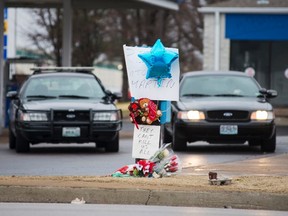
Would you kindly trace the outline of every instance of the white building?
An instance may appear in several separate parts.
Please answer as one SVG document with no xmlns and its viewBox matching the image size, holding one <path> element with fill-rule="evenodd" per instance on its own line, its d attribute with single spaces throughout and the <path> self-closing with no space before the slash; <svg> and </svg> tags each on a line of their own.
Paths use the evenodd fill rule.
<svg viewBox="0 0 288 216">
<path fill-rule="evenodd" d="M 255 72 L 255 77 L 262 86 L 268 89 L 274 89 L 278 91 L 278 97 L 271 101 L 277 107 L 288 107 L 288 0 L 230 0 L 210 5 L 199 9 L 204 15 L 204 60 L 203 68 L 206 70 L 231 70 Z"/>
</svg>

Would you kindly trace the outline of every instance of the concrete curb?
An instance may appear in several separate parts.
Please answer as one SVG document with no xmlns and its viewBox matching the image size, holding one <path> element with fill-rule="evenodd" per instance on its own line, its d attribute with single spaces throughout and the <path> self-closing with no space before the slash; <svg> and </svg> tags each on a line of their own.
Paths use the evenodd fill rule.
<svg viewBox="0 0 288 216">
<path fill-rule="evenodd" d="M 288 198 L 287 194 L 274 194 L 270 193 L 248 192 L 215 191 L 206 192 L 204 191 L 187 192 L 183 191 L 171 191 L 136 189 L 109 189 L 87 188 L 54 187 L 34 187 L 12 186 L 0 186 L 0 202 L 22 202 L 45 203 L 69 203 L 76 198 L 82 198 L 89 204 L 123 204 L 146 205 L 177 206 L 202 207 L 210 207 L 221 208 L 225 207 L 243 209 L 252 209 L 273 210 L 288 211 Z"/>
</svg>

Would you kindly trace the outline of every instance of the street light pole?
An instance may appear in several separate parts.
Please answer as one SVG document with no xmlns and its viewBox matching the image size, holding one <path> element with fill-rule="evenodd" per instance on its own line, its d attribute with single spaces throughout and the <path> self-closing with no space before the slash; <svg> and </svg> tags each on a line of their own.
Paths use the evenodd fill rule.
<svg viewBox="0 0 288 216">
<path fill-rule="evenodd" d="M 4 125 L 4 111 L 5 107 L 4 94 L 5 90 L 4 85 L 4 67 L 3 52 L 4 30 L 4 1 L 0 1 L 0 51 L 1 49 L 0 54 L 0 134 L 2 134 L 2 132 Z"/>
</svg>

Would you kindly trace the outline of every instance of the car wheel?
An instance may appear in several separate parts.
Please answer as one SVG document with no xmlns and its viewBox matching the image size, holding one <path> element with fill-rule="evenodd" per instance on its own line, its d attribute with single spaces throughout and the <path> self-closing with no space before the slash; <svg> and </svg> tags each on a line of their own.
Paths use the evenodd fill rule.
<svg viewBox="0 0 288 216">
<path fill-rule="evenodd" d="M 16 138 L 11 129 L 10 128 L 9 126 L 9 148 L 11 149 L 15 149 L 16 143 Z"/>
<path fill-rule="evenodd" d="M 174 125 L 173 135 L 172 148 L 175 151 L 185 151 L 187 148 L 187 140 L 184 138 L 179 136 L 178 133 L 177 129 Z"/>
<path fill-rule="evenodd" d="M 275 152 L 276 146 L 276 133 L 274 133 L 274 135 L 270 138 L 262 141 L 261 146 L 261 151 L 264 152 L 268 152 L 272 153 Z"/>
<path fill-rule="evenodd" d="M 163 126 L 163 143 L 171 143 L 172 141 L 172 136 L 170 132 L 166 127 L 167 126 Z"/>
<path fill-rule="evenodd" d="M 106 152 L 118 152 L 119 150 L 119 133 L 118 131 L 116 136 L 112 141 L 108 142 L 107 143 L 105 147 Z"/>
<path fill-rule="evenodd" d="M 16 137 L 16 152 L 19 153 L 28 152 L 30 150 L 30 146 L 29 141 L 24 138 L 24 137 L 19 134 L 17 134 Z"/>
</svg>

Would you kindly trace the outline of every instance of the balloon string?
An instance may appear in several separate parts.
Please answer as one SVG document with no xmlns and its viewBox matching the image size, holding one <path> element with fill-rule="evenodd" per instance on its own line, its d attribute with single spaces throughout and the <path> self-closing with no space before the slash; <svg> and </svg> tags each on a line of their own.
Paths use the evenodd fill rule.
<svg viewBox="0 0 288 216">
<path fill-rule="evenodd" d="M 130 117 L 132 117 L 134 123 L 137 129 L 139 129 L 139 127 L 134 115 L 135 114 L 130 113 Z"/>
<path fill-rule="evenodd" d="M 162 78 L 158 78 L 157 81 L 158 88 L 159 87 L 161 87 L 162 81 L 163 79 Z"/>
</svg>

